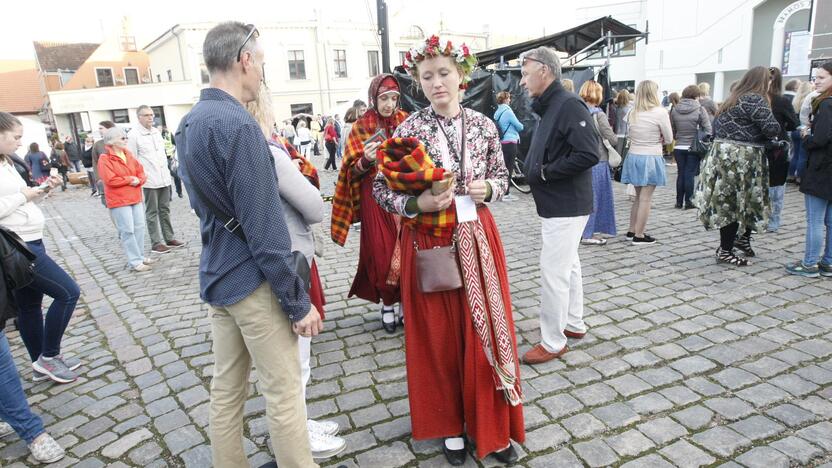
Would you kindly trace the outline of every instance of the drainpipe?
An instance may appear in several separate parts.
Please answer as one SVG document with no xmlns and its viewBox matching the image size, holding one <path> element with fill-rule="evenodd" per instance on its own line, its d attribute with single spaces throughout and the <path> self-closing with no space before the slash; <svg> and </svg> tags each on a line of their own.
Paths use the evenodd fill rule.
<svg viewBox="0 0 832 468">
<path fill-rule="evenodd" d="M 323 95 L 323 88 L 321 76 L 321 59 L 320 36 L 320 29 L 319 31 L 320 24 L 318 12 L 315 10 L 315 22 L 314 26 L 315 38 L 315 48 L 316 66 L 319 94 L 319 101 L 322 107 L 324 106 Z M 323 113 L 323 109 L 319 109 L 319 113 Z M 324 62 L 326 59 L 324 50 L 324 52 Z M 313 114 L 315 113 L 313 108 Z"/>
<path fill-rule="evenodd" d="M 170 29 L 171 34 L 177 38 L 177 46 L 179 54 L 181 71 L 182 72 L 182 76 L 183 82 L 186 78 L 185 71 L 184 58 L 182 52 L 180 33 L 175 32 L 176 25 Z"/>
</svg>

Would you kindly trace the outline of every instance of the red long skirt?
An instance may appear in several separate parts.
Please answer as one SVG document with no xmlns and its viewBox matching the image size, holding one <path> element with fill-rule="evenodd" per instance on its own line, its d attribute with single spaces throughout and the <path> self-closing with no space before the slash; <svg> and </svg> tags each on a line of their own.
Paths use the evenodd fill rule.
<svg viewBox="0 0 832 468">
<path fill-rule="evenodd" d="M 318 269 L 315 261 L 313 258 L 310 269 L 310 288 L 309 293 L 310 301 L 316 308 L 319 312 L 322 319 L 325 318 L 324 306 L 326 303 L 322 285 L 320 278 Z"/>
<path fill-rule="evenodd" d="M 400 292 L 398 286 L 390 286 L 386 284 L 397 234 L 396 224 L 394 215 L 382 209 L 376 202 L 372 195 L 372 179 L 366 176 L 361 180 L 361 199 L 360 203 L 361 223 L 359 260 L 356 274 L 348 296 L 356 296 L 376 304 L 381 300 L 386 305 L 392 305 L 400 301 Z"/>
<path fill-rule="evenodd" d="M 511 406 L 505 399 L 502 391 L 496 389 L 493 373 L 472 322 L 470 310 L 463 289 L 436 293 L 422 293 L 418 288 L 414 248 L 402 248 L 402 303 L 407 319 L 405 330 L 407 374 L 413 438 L 418 440 L 457 436 L 465 432 L 476 444 L 477 457 L 483 458 L 490 453 L 505 448 L 511 439 L 522 443 L 525 438 L 523 405 Z M 504 252 L 498 231 L 490 211 L 482 205 L 478 210 L 497 268 L 514 348 L 515 360 L 517 355 L 509 285 Z M 420 249 L 450 244 L 449 240 L 434 237 L 406 228 L 402 228 L 402 246 L 412 246 L 415 237 Z"/>
</svg>

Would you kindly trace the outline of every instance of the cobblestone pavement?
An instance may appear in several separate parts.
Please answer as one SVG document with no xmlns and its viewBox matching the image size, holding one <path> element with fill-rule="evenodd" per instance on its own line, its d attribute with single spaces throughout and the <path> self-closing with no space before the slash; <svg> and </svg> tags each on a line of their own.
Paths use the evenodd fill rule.
<svg viewBox="0 0 832 468">
<path fill-rule="evenodd" d="M 704 231 L 692 211 L 674 210 L 672 187 L 659 188 L 648 229 L 660 242 L 652 246 L 632 246 L 620 236 L 604 247 L 581 247 L 589 334 L 560 360 L 537 366 L 523 366 L 527 436 L 518 465 L 529 467 L 623 466 L 815 466 L 832 461 L 832 280 L 787 277 L 781 265 L 802 255 L 804 232 L 802 196 L 792 187 L 787 190 L 784 225 L 778 233 L 756 235 L 757 263 L 742 270 L 716 265 L 713 256 L 718 234 Z M 206 426 L 212 359 L 207 307 L 198 298 L 197 264 L 200 251 L 196 219 L 184 200 L 173 199 L 174 229 L 189 246 L 163 257 L 151 274 L 128 273 L 109 215 L 84 189 L 76 188 L 41 202 L 47 217 L 47 249 L 78 281 L 84 294 L 64 339 L 64 351 L 84 359 L 80 378 L 71 384 L 34 383 L 17 331 L 7 333 L 32 406 L 68 453 L 58 467 L 211 466 Z M 439 441 L 415 442 L 410 437 L 402 332 L 390 336 L 381 329 L 377 307 L 346 297 L 355 270 L 358 237 L 354 232 L 346 249 L 329 244 L 320 269 L 327 293 L 327 331 L 313 341 L 313 373 L 308 391 L 310 416 L 338 420 L 349 445 L 341 457 L 323 464 L 367 467 L 445 465 Z M 530 195 L 515 194 L 515 200 L 492 206 L 506 247 L 520 354 L 538 341 L 539 276 L 538 269 L 539 224 Z M 245 445 L 253 467 L 270 460 L 263 398 L 257 393 L 255 372 L 245 412 Z M 5 466 L 28 466 L 26 446 L 15 435 L 0 441 L 0 461 Z M 622 185 L 616 184 L 618 227 L 625 232 L 629 207 Z M 325 192 L 332 192 L 334 173 L 323 174 Z M 476 463 L 469 458 L 467 466 L 494 466 L 493 457 Z"/>
</svg>

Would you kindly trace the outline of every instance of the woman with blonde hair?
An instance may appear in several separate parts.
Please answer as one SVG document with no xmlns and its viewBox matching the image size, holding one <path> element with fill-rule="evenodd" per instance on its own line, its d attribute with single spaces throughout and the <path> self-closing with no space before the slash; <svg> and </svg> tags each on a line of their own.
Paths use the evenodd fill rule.
<svg viewBox="0 0 832 468">
<path fill-rule="evenodd" d="M 573 80 L 569 79 L 563 79 L 562 78 L 561 83 L 564 89 L 570 92 L 574 93 L 575 89 Z"/>
<path fill-rule="evenodd" d="M 652 197 L 656 187 L 666 185 L 666 174 L 662 155 L 664 146 L 673 141 L 673 135 L 668 111 L 662 106 L 658 96 L 659 90 L 658 84 L 648 79 L 639 83 L 636 91 L 635 104 L 627 119 L 629 130 L 630 149 L 623 163 L 621 183 L 632 184 L 635 188 L 636 193 L 631 209 L 629 227 L 627 238 L 632 240 L 633 245 L 643 245 L 655 243 L 656 239 L 646 234 L 645 229 L 650 212 Z"/>
<path fill-rule="evenodd" d="M 291 239 L 292 250 L 303 253 L 310 265 L 310 300 L 323 318 L 325 305 L 320 278 L 314 257 L 315 251 L 313 231 L 312 225 L 322 222 L 324 205 L 318 187 L 319 183 L 316 170 L 312 167 L 302 172 L 304 165 L 312 166 L 310 162 L 302 158 L 295 161 L 290 155 L 290 149 L 272 137 L 275 122 L 270 94 L 264 83 L 257 99 L 247 104 L 246 108 L 260 126 L 274 159 L 276 175 L 279 181 L 279 191 L 283 212 Z M 307 423 L 308 435 L 313 458 L 327 458 L 337 455 L 346 447 L 346 440 L 336 436 L 339 429 L 337 422 L 331 421 L 319 422 L 309 419 Z M 311 374 L 310 360 L 311 356 L 311 337 L 298 336 L 298 344 L 301 370 L 302 388 L 305 403 L 306 388 Z"/>
<path fill-rule="evenodd" d="M 814 87 L 811 82 L 806 81 L 801 83 L 795 96 L 792 102 L 795 112 L 799 114 L 800 127 L 791 133 L 791 137 L 793 145 L 792 158 L 789 165 L 789 181 L 798 183 L 806 167 L 807 157 L 807 152 L 804 146 L 801 131 L 809 126 L 809 114 L 804 109 L 803 105 L 809 97 L 815 93 Z M 807 101 L 811 103 L 811 98 Z"/>
<path fill-rule="evenodd" d="M 715 252 L 716 262 L 735 266 L 749 266 L 748 257 L 756 256 L 751 245 L 751 230 L 763 231 L 769 216 L 769 173 L 765 158 L 765 142 L 777 136 L 781 129 L 772 112 L 768 96 L 770 84 L 770 73 L 767 67 L 757 66 L 748 71 L 736 85 L 730 95 L 721 105 L 714 123 L 714 141 L 702 165 L 693 204 L 698 208 L 700 220 L 707 229 L 717 228 L 720 232 L 720 245 Z M 745 254 L 745 259 L 734 254 L 735 246 Z M 744 233 L 738 237 L 740 228 Z"/>
<path fill-rule="evenodd" d="M 627 133 L 628 133 L 627 118 L 633 107 L 632 97 L 627 89 L 622 89 L 617 94 L 615 99 L 616 113 L 615 125 L 614 132 L 620 137 L 626 137 Z"/>
<path fill-rule="evenodd" d="M 579 95 L 587 105 L 594 120 L 594 124 L 599 136 L 598 153 L 599 161 L 592 169 L 593 207 L 593 211 L 590 215 L 583 233 L 581 243 L 587 245 L 605 245 L 607 241 L 601 235 L 616 236 L 614 202 L 607 146 L 603 143 L 602 139 L 607 140 L 612 148 L 617 144 L 617 137 L 610 126 L 606 115 L 599 107 L 603 98 L 603 87 L 594 80 L 587 80 L 581 87 Z"/>
<path fill-rule="evenodd" d="M 499 201 L 507 189 L 508 179 L 497 130 L 491 119 L 478 112 L 461 107 L 461 91 L 468 82 L 477 60 L 465 44 L 457 45 L 433 35 L 406 53 L 404 66 L 427 97 L 431 105 L 414 113 L 397 128 L 393 139 L 386 141 L 379 174 L 375 179 L 373 195 L 383 209 L 401 215 L 401 300 L 408 321 L 405 330 L 405 354 L 413 439 L 419 440 L 445 438 L 443 452 L 451 465 L 463 465 L 466 455 L 466 438 L 476 444 L 476 454 L 480 459 L 492 453 L 499 462 L 509 465 L 519 458 L 510 440 L 521 442 L 525 439 L 519 366 L 505 256 L 497 226 L 486 204 Z M 459 270 L 418 272 L 423 267 L 431 268 L 420 259 L 422 253 L 447 252 L 451 262 L 459 261 Z M 432 289 L 422 284 L 440 274 L 456 276 L 456 281 Z M 431 174 L 451 177 L 428 188 L 411 180 L 425 181 Z M 406 172 L 405 161 L 421 161 L 418 171 Z"/>
</svg>

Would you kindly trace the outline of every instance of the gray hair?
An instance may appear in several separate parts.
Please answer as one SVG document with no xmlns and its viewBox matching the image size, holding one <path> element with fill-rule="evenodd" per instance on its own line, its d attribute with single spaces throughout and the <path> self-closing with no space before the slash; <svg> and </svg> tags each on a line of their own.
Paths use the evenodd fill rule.
<svg viewBox="0 0 832 468">
<path fill-rule="evenodd" d="M 105 144 L 110 145 L 115 141 L 122 138 L 126 135 L 125 131 L 121 128 L 116 126 L 105 131 L 102 137 Z"/>
<path fill-rule="evenodd" d="M 220 23 L 211 29 L 207 34 L 203 44 L 203 56 L 208 73 L 229 71 L 237 59 L 237 53 L 249 33 L 251 28 L 240 22 L 233 21 Z M 248 40 L 243 48 L 243 52 L 253 50 L 257 42 L 254 36 Z"/>
<path fill-rule="evenodd" d="M 137 108 L 136 113 L 138 117 L 140 115 L 142 111 L 147 110 L 151 110 L 152 112 L 152 108 L 150 106 L 146 105 L 141 105 Z"/>
<path fill-rule="evenodd" d="M 555 49 L 550 47 L 542 46 L 523 53 L 520 57 L 521 65 L 524 58 L 529 58 L 546 66 L 551 72 L 555 80 L 560 81 L 562 76 L 560 57 L 559 58 Z"/>
</svg>

